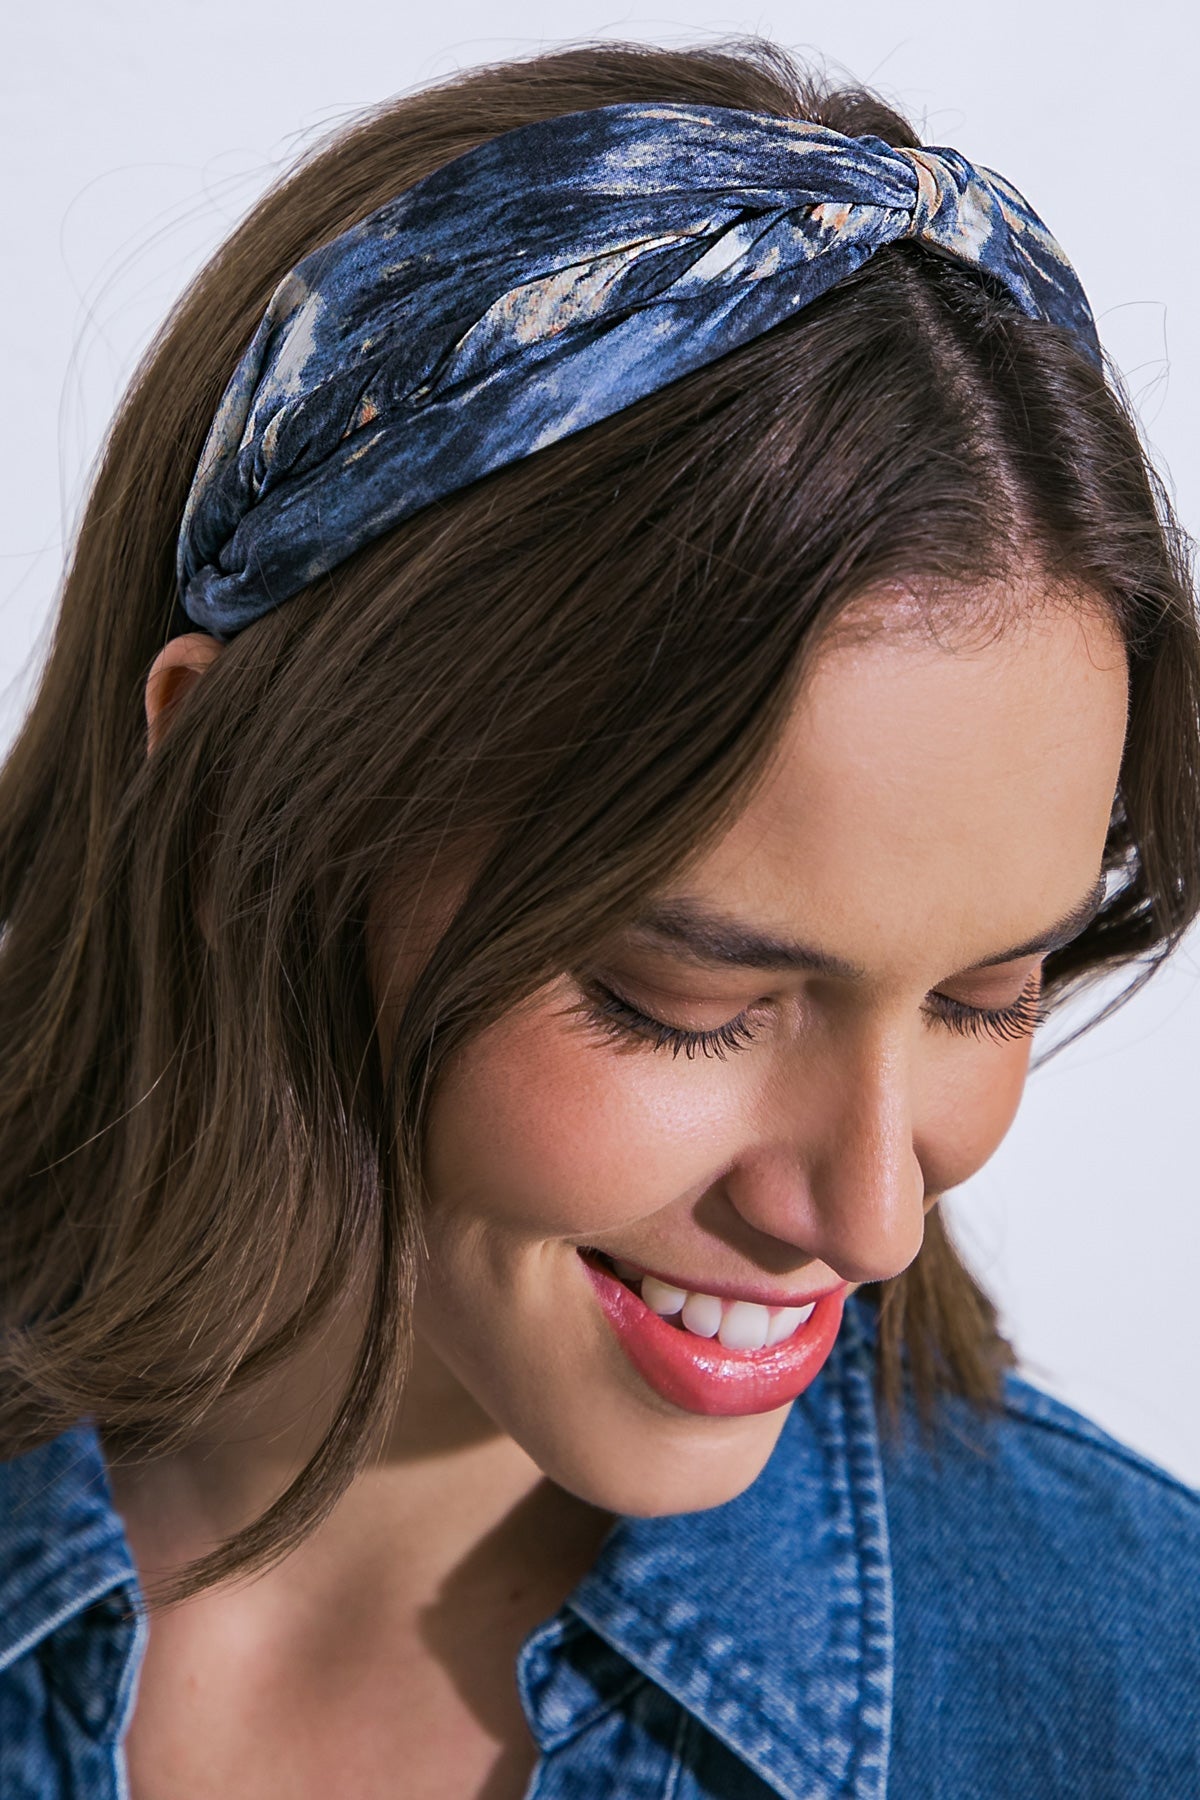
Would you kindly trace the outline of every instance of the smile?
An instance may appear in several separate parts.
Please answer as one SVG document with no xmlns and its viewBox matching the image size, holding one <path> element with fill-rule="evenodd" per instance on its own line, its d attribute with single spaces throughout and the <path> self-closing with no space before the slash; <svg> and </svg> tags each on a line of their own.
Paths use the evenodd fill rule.
<svg viewBox="0 0 1200 1800">
<path fill-rule="evenodd" d="M 794 1306 L 774 1306 L 687 1289 L 589 1249 L 579 1255 L 609 1324 L 634 1368 L 659 1395 L 688 1411 L 707 1415 L 736 1416 L 771 1411 L 795 1399 L 817 1374 L 833 1346 L 841 1320 L 847 1285 Z"/>
<path fill-rule="evenodd" d="M 704 1339 L 716 1338 L 726 1349 L 757 1350 L 783 1342 L 813 1314 L 816 1298 L 794 1305 L 771 1305 L 690 1289 L 648 1273 L 620 1260 L 600 1258 L 657 1316 L 678 1320 L 682 1328 Z"/>
</svg>

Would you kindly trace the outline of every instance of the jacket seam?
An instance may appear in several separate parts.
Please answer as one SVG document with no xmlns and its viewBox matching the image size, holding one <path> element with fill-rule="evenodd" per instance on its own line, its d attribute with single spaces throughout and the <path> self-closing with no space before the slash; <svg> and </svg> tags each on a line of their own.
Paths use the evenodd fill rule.
<svg viewBox="0 0 1200 1800">
<path fill-rule="evenodd" d="M 56 1631 L 66 1621 L 82 1613 L 99 1600 L 110 1594 L 124 1590 L 132 1594 L 134 1590 L 133 1580 L 127 1573 L 102 1576 L 89 1588 L 63 1602 L 56 1611 L 41 1619 L 20 1639 L 0 1653 L 0 1673 L 4 1673 Z"/>
<path fill-rule="evenodd" d="M 692 1710 L 695 1702 L 682 1692 L 677 1684 L 670 1684 L 660 1671 L 649 1669 L 640 1663 L 634 1665 L 642 1677 L 671 1698 L 681 1709 L 722 1742 L 728 1742 L 722 1735 Z M 602 1577 L 595 1577 L 594 1584 L 609 1595 L 616 1604 L 634 1614 L 656 1635 L 660 1630 L 660 1622 L 622 1590 L 615 1587 Z M 730 1695 L 744 1714 L 765 1730 L 769 1737 L 778 1738 L 781 1729 L 778 1719 L 768 1715 L 753 1702 L 740 1695 Z M 780 1792 L 778 1775 L 767 1771 L 752 1755 L 743 1749 L 729 1746 L 742 1762 L 777 1792 Z M 708 1670 L 710 1692 L 721 1690 L 720 1678 Z M 602 1627 L 588 1620 L 593 1629 L 605 1637 Z M 633 1662 L 628 1650 L 622 1647 L 619 1652 Z M 832 1780 L 828 1770 L 819 1771 L 826 1780 Z"/>
<path fill-rule="evenodd" d="M 629 1675 L 611 1692 L 591 1706 L 584 1708 L 561 1732 L 545 1734 L 544 1749 L 546 1755 L 560 1750 L 572 1742 L 600 1720 L 619 1709 L 632 1693 L 646 1684 L 650 1678 L 639 1668 L 631 1664 Z M 592 1630 L 583 1620 L 586 1630 Z"/>
<path fill-rule="evenodd" d="M 1005 1399 L 1004 1412 L 1017 1423 L 1022 1423 L 1086 1446 L 1098 1452 L 1108 1460 L 1143 1478 L 1149 1483 L 1183 1498 L 1195 1509 L 1200 1510 L 1200 1494 L 1187 1483 L 1122 1445 L 1119 1441 L 1088 1429 L 1085 1421 L 1077 1424 L 1071 1419 L 1040 1408 L 1042 1397 L 1036 1389 L 1028 1388 L 1033 1402 Z M 1057 1407 L 1057 1403 L 1047 1396 L 1048 1405 Z"/>
<path fill-rule="evenodd" d="M 861 1641 L 858 1690 L 852 1751 L 842 1791 L 848 1796 L 856 1793 L 864 1770 L 871 1770 L 868 1736 L 876 1740 L 878 1774 L 871 1791 L 876 1800 L 886 1796 L 892 1717 L 895 1644 L 890 1543 L 883 1475 L 879 1459 L 869 1372 L 860 1366 L 862 1335 L 860 1327 L 846 1349 L 839 1380 L 845 1419 L 845 1455 L 857 1555 Z M 877 1705 L 883 1716 L 880 1722 L 868 1723 L 868 1712 Z M 879 1596 L 874 1588 L 881 1577 L 883 1592 Z"/>
<path fill-rule="evenodd" d="M 846 1609 L 855 1611 L 861 1632 L 854 1730 L 845 1767 L 840 1776 L 824 1765 L 816 1770 L 832 1790 L 851 1797 L 863 1767 L 864 1710 L 870 1703 L 867 1647 L 871 1599 L 867 1591 L 862 1498 L 858 1490 L 862 1480 L 850 1466 L 852 1455 L 847 1429 L 844 1453 L 846 1460 L 858 1578 L 856 1604 L 846 1603 Z M 658 1622 L 632 1594 L 614 1586 L 605 1577 L 593 1575 L 592 1582 L 657 1633 Z M 742 1712 L 774 1740 L 787 1733 L 780 1720 L 740 1694 L 735 1699 Z M 741 1761 L 777 1792 L 781 1792 L 779 1773 L 769 1770 L 743 1748 L 730 1746 Z M 665 1683 L 660 1672 L 647 1669 L 644 1676 L 669 1695 L 691 1718 L 693 1702 Z M 882 1507 L 876 1530 L 883 1538 L 880 1565 L 890 1586 L 890 1562 L 887 1543 L 886 1506 Z M 842 1352 L 844 1360 L 839 1372 L 838 1386 L 845 1406 L 848 1367 L 857 1352 L 857 1345 L 847 1344 Z M 880 1735 L 883 1750 L 881 1780 L 874 1789 L 880 1800 L 886 1793 L 886 1766 L 891 1717 Z M 709 1669 L 710 1693 L 721 1689 L 720 1676 Z M 890 1635 L 886 1660 L 889 1678 L 894 1642 Z M 590 1627 L 605 1636 L 599 1625 L 588 1619 Z M 884 1703 L 890 1709 L 890 1678 Z M 711 1731 L 701 1716 L 697 1722 Z"/>
</svg>

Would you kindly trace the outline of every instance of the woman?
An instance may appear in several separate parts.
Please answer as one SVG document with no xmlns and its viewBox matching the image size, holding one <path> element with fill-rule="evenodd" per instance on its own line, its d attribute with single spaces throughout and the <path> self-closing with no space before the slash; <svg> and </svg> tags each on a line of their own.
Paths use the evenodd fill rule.
<svg viewBox="0 0 1200 1800">
<path fill-rule="evenodd" d="M 768 45 L 718 53 L 594 48 L 481 71 L 380 109 L 304 162 L 238 228 L 165 327 L 117 419 L 79 536 L 46 675 L 1 787 L 5 1324 L 0 1489 L 4 1794 L 641 1796 L 1188 1795 L 1196 1786 L 1196 1496 L 1012 1375 L 994 1314 L 940 1227 L 936 1199 L 981 1166 L 1012 1120 L 1041 1014 L 1100 971 L 1160 961 L 1197 912 L 1198 637 L 1179 540 L 1103 369 L 1087 302 L 1060 250 L 1019 194 L 951 150 L 917 151 L 911 127 L 868 94 L 818 88 Z"/>
</svg>

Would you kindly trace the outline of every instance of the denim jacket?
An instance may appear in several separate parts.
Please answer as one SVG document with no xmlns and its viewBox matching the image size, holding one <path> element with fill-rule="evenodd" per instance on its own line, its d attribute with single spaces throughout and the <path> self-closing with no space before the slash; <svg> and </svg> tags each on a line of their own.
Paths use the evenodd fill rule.
<svg viewBox="0 0 1200 1800">
<path fill-rule="evenodd" d="M 852 1300 L 830 1363 L 793 1409 L 768 1467 L 742 1496 L 710 1512 L 616 1522 L 590 1572 L 522 1647 L 515 1676 L 539 1757 L 526 1800 L 1041 1800 L 1200 1800 L 1200 1497 L 1022 1380 L 1010 1379 L 1003 1413 L 985 1424 L 967 1407 L 948 1403 L 935 1439 L 878 1431 L 872 1394 L 873 1320 L 865 1301 Z M 127 1793 L 121 1749 L 147 1633 L 134 1571 L 94 1433 L 84 1425 L 0 1469 L 0 1797 L 4 1800 L 116 1800 Z"/>
</svg>

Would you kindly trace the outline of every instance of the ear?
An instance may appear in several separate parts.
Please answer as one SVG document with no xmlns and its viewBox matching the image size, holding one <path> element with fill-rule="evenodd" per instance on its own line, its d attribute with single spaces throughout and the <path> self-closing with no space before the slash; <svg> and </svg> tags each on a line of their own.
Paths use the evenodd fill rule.
<svg viewBox="0 0 1200 1800">
<path fill-rule="evenodd" d="M 176 706 L 221 652 L 223 646 L 218 640 L 205 633 L 193 632 L 174 638 L 158 653 L 150 669 L 145 688 L 145 709 L 148 731 L 148 753 L 152 753 L 162 739 Z"/>
</svg>

